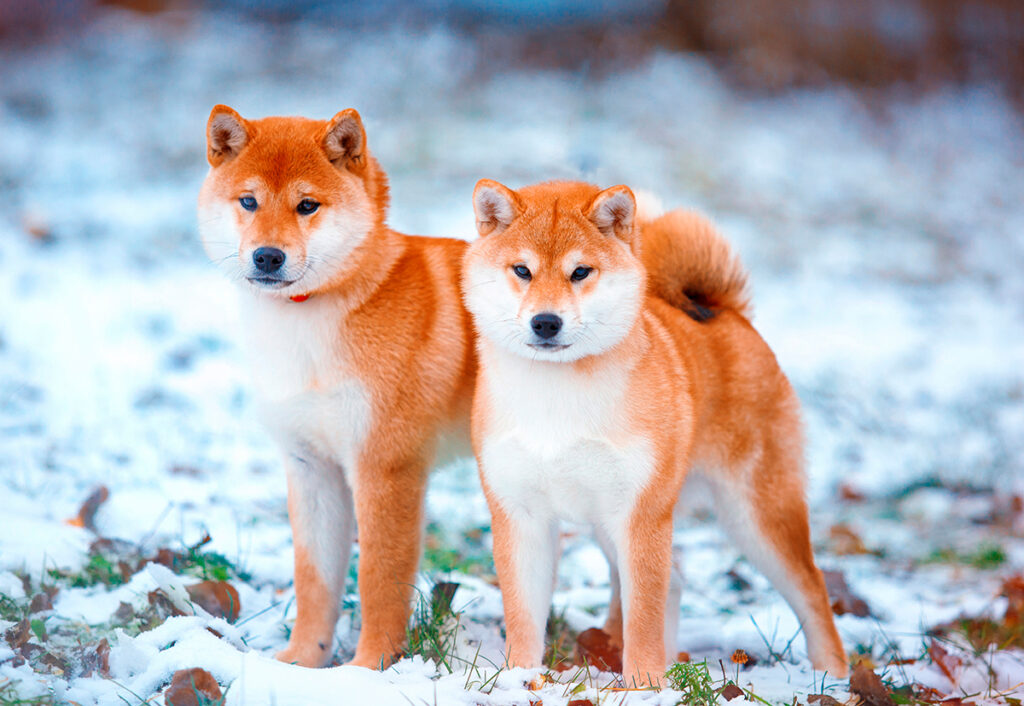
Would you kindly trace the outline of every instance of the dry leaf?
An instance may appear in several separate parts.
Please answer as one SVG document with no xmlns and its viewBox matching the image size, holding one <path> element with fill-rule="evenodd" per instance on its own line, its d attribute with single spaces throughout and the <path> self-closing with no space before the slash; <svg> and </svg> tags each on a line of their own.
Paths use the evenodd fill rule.
<svg viewBox="0 0 1024 706">
<path fill-rule="evenodd" d="M 612 643 L 610 636 L 599 628 L 591 628 L 580 633 L 577 639 L 576 651 L 580 661 L 604 671 L 621 673 L 622 667 L 622 650 Z"/>
<path fill-rule="evenodd" d="M 191 600 L 215 617 L 223 617 L 231 624 L 238 618 L 240 611 L 240 600 L 238 591 L 228 582 L 207 580 L 186 588 Z"/>
<path fill-rule="evenodd" d="M 809 704 L 817 703 L 821 706 L 842 706 L 841 702 L 840 702 L 831 696 L 823 694 L 811 694 L 813 695 L 808 695 L 807 700 Z"/>
<path fill-rule="evenodd" d="M 860 697 L 867 706 L 895 706 L 890 694 L 877 675 L 862 663 L 856 665 L 850 677 L 849 684 L 850 692 Z"/>
<path fill-rule="evenodd" d="M 838 555 L 863 555 L 872 553 L 866 546 L 858 534 L 845 524 L 838 524 L 832 526 L 829 534 L 833 552 Z"/>
<path fill-rule="evenodd" d="M 165 695 L 165 706 L 199 706 L 200 702 L 199 695 L 203 695 L 207 700 L 216 702 L 222 698 L 221 689 L 211 674 L 205 670 L 198 668 L 194 668 L 186 670 L 177 670 L 172 677 L 172 682 Z"/>
<path fill-rule="evenodd" d="M 100 507 L 109 497 L 109 491 L 107 487 L 101 485 L 94 490 L 87 498 L 82 505 L 77 516 L 74 518 L 67 520 L 67 524 L 78 527 L 82 527 L 96 533 L 96 528 L 94 523 L 96 514 Z"/>
<path fill-rule="evenodd" d="M 726 701 L 730 701 L 738 697 L 742 697 L 744 694 L 743 690 L 734 683 L 729 683 L 721 690 L 720 694 Z"/>
<path fill-rule="evenodd" d="M 832 602 L 832 610 L 837 615 L 851 614 L 860 617 L 868 617 L 872 614 L 866 602 L 850 590 L 842 573 L 838 571 L 824 571 L 823 574 L 825 579 L 827 591 Z"/>
</svg>

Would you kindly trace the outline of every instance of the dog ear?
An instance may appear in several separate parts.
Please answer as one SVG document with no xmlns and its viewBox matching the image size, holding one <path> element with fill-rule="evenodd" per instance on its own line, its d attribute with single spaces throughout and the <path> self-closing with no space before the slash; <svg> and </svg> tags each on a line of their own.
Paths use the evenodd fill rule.
<svg viewBox="0 0 1024 706">
<path fill-rule="evenodd" d="M 365 165 L 366 134 L 359 113 L 354 109 L 346 109 L 336 114 L 329 123 L 322 139 L 322 145 L 328 159 L 339 168 L 360 169 Z"/>
<path fill-rule="evenodd" d="M 518 196 L 509 188 L 495 181 L 488 179 L 481 179 L 475 186 L 473 196 L 473 203 L 477 230 L 480 236 L 495 234 L 502 232 L 523 212 L 522 204 Z"/>
<path fill-rule="evenodd" d="M 248 124 L 236 111 L 225 105 L 217 105 L 212 109 L 207 126 L 207 158 L 212 167 L 216 167 L 237 156 L 249 141 Z"/>
<path fill-rule="evenodd" d="M 630 244 L 634 233 L 634 224 L 636 209 L 636 201 L 633 193 L 627 186 L 619 185 L 611 187 L 600 192 L 591 203 L 588 210 L 588 218 L 605 235 L 617 237 Z"/>
</svg>

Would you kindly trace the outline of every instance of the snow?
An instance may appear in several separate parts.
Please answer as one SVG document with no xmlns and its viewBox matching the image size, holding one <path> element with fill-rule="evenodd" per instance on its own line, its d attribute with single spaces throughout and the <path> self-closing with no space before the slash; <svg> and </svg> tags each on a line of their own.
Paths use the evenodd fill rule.
<svg viewBox="0 0 1024 706">
<path fill-rule="evenodd" d="M 94 534 L 65 524 L 94 486 L 105 483 L 112 493 L 95 518 L 99 535 L 136 542 L 145 552 L 194 545 L 208 531 L 209 545 L 252 578 L 234 581 L 243 611 L 234 627 L 193 607 L 182 594 L 191 579 L 150 563 L 118 587 L 61 588 L 44 622 L 110 636 L 111 679 L 35 673 L 0 642 L 0 686 L 9 678 L 23 697 L 46 693 L 83 705 L 158 695 L 175 669 L 202 666 L 228 686 L 228 704 L 316 704 L 343 694 L 364 703 L 565 704 L 570 687 L 524 688 L 538 672 L 501 670 L 500 594 L 487 577 L 444 572 L 422 577 L 460 583 L 453 605 L 461 613 L 455 674 L 415 656 L 380 674 L 343 666 L 313 672 L 273 661 L 295 616 L 284 483 L 275 450 L 254 419 L 238 337 L 236 292 L 204 258 L 197 241 L 193 202 L 205 171 L 203 127 L 211 105 L 227 102 L 245 115 L 300 114 L 326 118 L 351 105 L 365 116 L 370 146 L 392 178 L 392 225 L 405 232 L 472 237 L 472 185 L 485 175 L 515 186 L 550 178 L 583 178 L 603 184 L 626 183 L 656 194 L 666 205 L 702 208 L 718 220 L 752 272 L 756 321 L 805 403 L 813 523 L 820 564 L 843 571 L 851 588 L 871 605 L 874 618 L 839 617 L 844 643 L 882 662 L 886 653 L 921 656 L 927 629 L 963 614 L 1000 614 L 999 579 L 1024 566 L 1021 520 L 1009 528 L 991 520 L 1008 497 L 1024 493 L 1024 137 L 1018 112 L 983 85 L 916 95 L 895 90 L 871 103 L 838 87 L 762 97 L 736 91 L 700 58 L 655 51 L 633 66 L 606 74 L 492 64 L 474 38 L 443 28 L 367 30 L 299 22 L 270 28 L 236 15 L 180 14 L 164 22 L 110 9 L 73 36 L 28 47 L 0 46 L 0 374 L 0 595 L 27 599 L 16 571 L 42 581 L 50 568 L 81 568 Z M 707 658 L 714 678 L 738 647 L 760 662 L 738 673 L 740 683 L 774 704 L 823 691 L 844 699 L 846 685 L 810 669 L 794 615 L 707 522 L 691 521 L 676 536 L 687 579 L 678 642 L 697 661 Z M 576 630 L 599 624 L 607 608 L 607 569 L 590 540 L 568 527 L 554 606 Z M 450 538 L 489 522 L 474 467 L 465 459 L 437 471 L 428 496 L 429 516 Z M 1024 683 L 1024 661 L 1018 651 L 966 658 L 961 689 L 989 694 Z M 122 601 L 141 609 L 160 586 L 189 611 L 137 636 L 104 628 Z M 1003 546 L 1008 561 L 996 570 L 923 561 L 938 549 L 968 554 L 986 542 Z M 879 555 L 837 556 L 827 529 L 847 523 Z M 894 681 L 952 688 L 937 667 L 924 660 L 889 672 Z M 351 655 L 358 632 L 357 598 L 350 594 L 336 632 L 339 658 Z M 624 703 L 676 703 L 670 692 L 623 693 Z M 840 485 L 867 496 L 860 504 L 837 499 Z M 594 698 L 609 676 L 592 675 L 585 693 Z M 33 241 L 25 226 L 52 232 L 52 243 Z M 750 585 L 737 589 L 730 570 Z"/>
</svg>

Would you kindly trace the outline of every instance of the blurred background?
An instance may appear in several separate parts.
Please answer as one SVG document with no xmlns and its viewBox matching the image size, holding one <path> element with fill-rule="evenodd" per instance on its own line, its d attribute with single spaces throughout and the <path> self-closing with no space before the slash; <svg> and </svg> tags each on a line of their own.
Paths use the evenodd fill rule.
<svg viewBox="0 0 1024 706">
<path fill-rule="evenodd" d="M 95 518 L 100 534 L 138 541 L 154 536 L 189 544 L 209 529 L 215 547 L 261 582 L 287 587 L 290 568 L 282 473 L 251 412 L 233 290 L 206 260 L 196 234 L 195 197 L 206 170 L 204 128 L 211 106 L 226 102 L 248 118 L 279 114 L 325 118 L 353 106 L 364 116 L 370 147 L 392 179 L 391 226 L 406 232 L 472 238 L 470 196 L 476 179 L 490 177 L 515 187 L 554 177 L 627 184 L 659 194 L 666 206 L 699 208 L 718 221 L 752 273 L 755 319 L 804 402 L 815 536 L 826 563 L 840 561 L 854 581 L 912 570 L 1000 570 L 1024 565 L 1024 85 L 1024 3 L 1014 0 L 740 0 L 538 1 L 222 2 L 41 0 L 0 4 L 0 492 L 0 568 L 76 565 L 89 551 L 80 531 L 61 524 L 98 482 L 112 492 Z M 437 474 L 430 498 L 433 570 L 472 569 L 487 574 L 487 515 L 470 463 Z M 974 573 L 957 594 L 955 571 L 928 588 L 905 581 L 878 602 L 953 601 L 981 588 Z M 682 542 L 715 548 L 687 598 L 700 612 L 704 594 L 736 560 L 705 535 L 684 533 Z M 568 561 L 559 585 L 566 591 L 603 581 L 599 565 Z M 480 564 L 464 563 L 476 546 Z"/>
</svg>

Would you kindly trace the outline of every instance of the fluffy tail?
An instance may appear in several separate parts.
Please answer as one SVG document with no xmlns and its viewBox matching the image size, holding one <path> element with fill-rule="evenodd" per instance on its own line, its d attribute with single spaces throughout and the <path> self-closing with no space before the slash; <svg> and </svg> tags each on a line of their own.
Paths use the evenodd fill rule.
<svg viewBox="0 0 1024 706">
<path fill-rule="evenodd" d="M 641 254 L 647 271 L 650 291 L 698 321 L 706 321 L 722 310 L 730 309 L 750 319 L 751 313 L 746 272 L 728 243 L 706 217 L 691 211 L 675 210 L 641 223 L 643 236 Z"/>
</svg>

